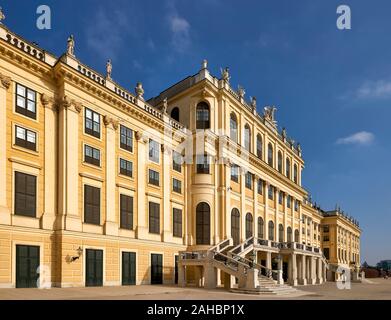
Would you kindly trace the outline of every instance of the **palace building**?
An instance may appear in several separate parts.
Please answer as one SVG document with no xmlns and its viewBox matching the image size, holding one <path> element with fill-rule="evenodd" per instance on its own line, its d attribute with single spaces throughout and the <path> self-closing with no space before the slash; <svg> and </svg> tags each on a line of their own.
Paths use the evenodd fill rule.
<svg viewBox="0 0 391 320">
<path fill-rule="evenodd" d="M 339 279 L 341 269 L 357 273 L 360 262 L 360 229 L 357 222 L 340 211 L 324 211 L 309 201 L 309 194 L 302 186 L 302 172 L 304 168 L 301 147 L 288 137 L 285 129 L 278 131 L 274 107 L 257 108 L 255 98 L 246 103 L 244 88 L 231 89 L 229 69 L 224 69 L 220 78 L 213 76 L 204 60 L 199 71 L 146 101 L 142 84 L 138 83 L 133 94 L 113 81 L 111 61 L 107 62 L 106 75 L 102 75 L 81 62 L 75 54 L 75 40 L 70 36 L 66 52 L 58 58 L 0 25 L 0 287 L 33 287 L 114 286 L 140 284 L 163 284 L 196 285 L 208 287 L 224 286 L 228 289 L 247 290 L 313 284 Z"/>
</svg>

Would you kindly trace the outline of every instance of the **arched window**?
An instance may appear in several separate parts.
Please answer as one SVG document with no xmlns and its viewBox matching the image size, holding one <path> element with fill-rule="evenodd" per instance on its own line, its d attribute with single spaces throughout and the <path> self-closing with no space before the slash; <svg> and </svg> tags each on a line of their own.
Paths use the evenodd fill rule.
<svg viewBox="0 0 391 320">
<path fill-rule="evenodd" d="M 246 216 L 246 239 L 247 239 L 253 236 L 253 217 L 251 213 L 247 213 Z"/>
<path fill-rule="evenodd" d="M 210 114 L 209 105 L 205 102 L 199 102 L 196 108 L 196 129 L 209 129 L 210 127 Z"/>
<path fill-rule="evenodd" d="M 251 130 L 248 124 L 246 124 L 244 130 L 244 148 L 248 151 L 250 152 L 251 150 Z"/>
<path fill-rule="evenodd" d="M 279 224 L 279 242 L 284 242 L 284 228 L 282 224 Z"/>
<path fill-rule="evenodd" d="M 236 142 L 237 142 L 237 126 L 238 128 L 237 118 L 235 114 L 233 113 L 231 113 L 230 118 L 230 139 Z"/>
<path fill-rule="evenodd" d="M 210 208 L 208 204 L 204 202 L 202 202 L 197 205 L 196 210 L 196 244 L 199 245 L 209 245 L 210 243 Z"/>
<path fill-rule="evenodd" d="M 278 170 L 282 175 L 282 154 L 279 150 L 278 155 Z"/>
<path fill-rule="evenodd" d="M 264 239 L 264 222 L 262 218 L 263 217 L 258 217 L 258 238 L 260 239 Z"/>
<path fill-rule="evenodd" d="M 259 159 L 262 159 L 262 138 L 260 134 L 258 134 L 257 137 L 257 144 L 256 148 L 257 156 Z"/>
<path fill-rule="evenodd" d="M 268 146 L 268 164 L 273 167 L 273 162 L 274 164 L 273 157 L 273 147 L 271 143 L 269 143 Z"/>
<path fill-rule="evenodd" d="M 299 241 L 299 230 L 297 229 L 295 229 L 295 237 L 294 241 L 298 243 Z"/>
<path fill-rule="evenodd" d="M 294 164 L 293 178 L 295 183 L 298 183 L 298 168 L 296 164 Z"/>
<path fill-rule="evenodd" d="M 268 226 L 268 234 L 269 240 L 272 240 L 273 242 L 274 238 L 274 225 L 273 221 L 269 221 Z"/>
<path fill-rule="evenodd" d="M 287 242 L 292 242 L 292 229 L 293 228 L 289 227 L 287 229 Z"/>
<path fill-rule="evenodd" d="M 231 212 L 231 235 L 233 239 L 233 243 L 234 245 L 238 245 L 240 242 L 240 213 L 238 209 L 237 208 L 233 208 Z"/>
<path fill-rule="evenodd" d="M 290 168 L 291 170 L 290 165 L 290 161 L 287 157 L 286 162 L 286 176 L 290 179 L 291 174 L 290 173 Z"/>
<path fill-rule="evenodd" d="M 179 109 L 178 107 L 174 107 L 171 112 L 171 118 L 173 118 L 175 120 L 179 122 Z"/>
</svg>

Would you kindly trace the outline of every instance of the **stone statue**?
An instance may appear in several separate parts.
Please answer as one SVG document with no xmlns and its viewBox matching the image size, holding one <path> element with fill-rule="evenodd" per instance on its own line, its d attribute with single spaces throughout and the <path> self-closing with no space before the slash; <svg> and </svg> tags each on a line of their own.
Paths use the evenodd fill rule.
<svg viewBox="0 0 391 320">
<path fill-rule="evenodd" d="M 297 150 L 300 155 L 302 151 L 301 147 L 301 144 L 299 143 L 297 143 Z"/>
<path fill-rule="evenodd" d="M 106 64 L 106 75 L 107 79 L 111 79 L 112 71 L 112 64 L 111 59 L 108 59 L 107 63 Z"/>
<path fill-rule="evenodd" d="M 2 24 L 2 21 L 5 20 L 6 17 L 2 10 L 2 7 L 0 7 L 0 24 Z"/>
<path fill-rule="evenodd" d="M 143 99 L 144 90 L 141 82 L 138 82 L 136 86 L 135 91 L 137 98 Z"/>
<path fill-rule="evenodd" d="M 286 128 L 284 127 L 282 130 L 282 137 L 284 141 L 286 140 L 287 136 Z"/>
<path fill-rule="evenodd" d="M 205 58 L 202 63 L 201 69 L 207 69 L 208 65 L 208 62 Z"/>
<path fill-rule="evenodd" d="M 70 35 L 67 41 L 67 54 L 74 57 L 74 49 L 75 45 L 74 36 L 72 35 Z"/>
<path fill-rule="evenodd" d="M 222 79 L 227 82 L 231 81 L 230 80 L 229 68 L 227 67 L 223 68 L 225 69 L 221 69 L 221 71 Z"/>
<path fill-rule="evenodd" d="M 239 84 L 238 89 L 238 93 L 240 98 L 244 98 L 245 93 L 245 89 L 241 86 Z"/>
<path fill-rule="evenodd" d="M 251 97 L 251 105 L 252 109 L 256 109 L 256 97 Z"/>
<path fill-rule="evenodd" d="M 265 108 L 264 106 L 264 115 L 265 119 L 266 119 L 273 122 L 275 121 L 275 112 L 277 109 L 277 108 L 273 106 L 274 107 L 270 107 L 266 106 Z"/>
<path fill-rule="evenodd" d="M 167 98 L 164 98 L 163 102 L 162 111 L 163 113 L 167 113 L 168 103 L 168 102 Z"/>
</svg>

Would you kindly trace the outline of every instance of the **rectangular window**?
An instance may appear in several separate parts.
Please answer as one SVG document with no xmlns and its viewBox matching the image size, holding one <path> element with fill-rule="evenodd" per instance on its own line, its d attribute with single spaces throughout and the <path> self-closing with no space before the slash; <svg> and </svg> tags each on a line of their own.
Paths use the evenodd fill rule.
<svg viewBox="0 0 391 320">
<path fill-rule="evenodd" d="M 284 194 L 281 190 L 279 193 L 279 204 L 282 205 L 283 203 L 284 198 Z"/>
<path fill-rule="evenodd" d="M 269 184 L 268 193 L 268 198 L 271 200 L 275 199 L 274 198 L 274 186 L 270 185 Z"/>
<path fill-rule="evenodd" d="M 85 157 L 84 161 L 87 163 L 94 164 L 92 165 L 100 166 L 100 150 L 87 145 L 85 145 Z"/>
<path fill-rule="evenodd" d="M 133 229 L 133 197 L 121 194 L 120 197 L 120 228 L 131 230 Z"/>
<path fill-rule="evenodd" d="M 291 208 L 292 197 L 289 195 L 287 197 L 287 207 L 290 208 Z"/>
<path fill-rule="evenodd" d="M 120 148 L 128 151 L 133 152 L 133 131 L 125 126 L 121 125 L 120 126 Z"/>
<path fill-rule="evenodd" d="M 258 194 L 263 194 L 263 187 L 264 183 L 262 179 L 259 179 L 258 182 Z"/>
<path fill-rule="evenodd" d="M 149 232 L 159 234 L 160 232 L 160 204 L 152 202 L 149 202 Z"/>
<path fill-rule="evenodd" d="M 245 177 L 245 187 L 249 189 L 252 189 L 252 177 L 253 177 L 252 173 L 248 172 L 246 172 Z"/>
<path fill-rule="evenodd" d="M 179 152 L 173 151 L 173 170 L 178 171 L 176 172 L 181 172 L 182 168 L 183 159 L 181 154 Z"/>
<path fill-rule="evenodd" d="M 15 172 L 15 204 L 14 202 L 15 210 L 15 215 L 19 215 L 31 217 L 36 217 L 36 176 L 31 175 L 19 172 Z"/>
<path fill-rule="evenodd" d="M 210 170 L 209 159 L 208 155 L 197 155 L 196 160 L 197 158 L 197 173 L 202 174 L 209 174 Z"/>
<path fill-rule="evenodd" d="M 91 109 L 85 108 L 85 133 L 91 135 L 95 137 L 100 138 L 100 114 L 93 111 Z"/>
<path fill-rule="evenodd" d="M 324 225 L 323 227 L 323 231 L 324 233 L 328 233 L 329 231 L 329 225 Z"/>
<path fill-rule="evenodd" d="M 173 208 L 173 236 L 176 237 L 182 237 L 182 210 L 175 208 Z"/>
<path fill-rule="evenodd" d="M 231 167 L 231 181 L 238 182 L 239 180 L 239 166 L 238 166 L 234 164 Z"/>
<path fill-rule="evenodd" d="M 100 225 L 100 188 L 95 187 L 87 185 L 84 185 L 84 222 L 90 224 Z"/>
<path fill-rule="evenodd" d="M 157 163 L 159 162 L 159 158 L 160 154 L 159 149 L 159 143 L 151 139 L 149 141 L 149 160 L 150 160 Z"/>
<path fill-rule="evenodd" d="M 133 163 L 124 159 L 120 158 L 120 174 L 127 175 L 125 176 L 132 177 L 133 175 Z"/>
<path fill-rule="evenodd" d="M 155 171 L 156 170 L 149 169 L 149 183 L 156 186 L 159 186 L 159 172 Z"/>
<path fill-rule="evenodd" d="M 33 119 L 36 119 L 36 92 L 26 87 L 19 84 L 16 84 L 16 112 L 18 113 L 26 116 Z"/>
<path fill-rule="evenodd" d="M 173 191 L 179 193 L 181 193 L 181 181 L 174 178 L 173 179 Z"/>
<path fill-rule="evenodd" d="M 329 260 L 329 248 L 324 248 L 323 251 L 324 255 L 327 260 Z"/>
<path fill-rule="evenodd" d="M 36 133 L 32 131 L 19 126 L 15 126 L 15 145 L 31 150 L 36 151 Z"/>
<path fill-rule="evenodd" d="M 298 211 L 299 207 L 299 201 L 297 200 L 295 200 L 294 210 L 297 211 Z M 308 220 L 308 224 L 309 226 L 309 222 Z"/>
</svg>

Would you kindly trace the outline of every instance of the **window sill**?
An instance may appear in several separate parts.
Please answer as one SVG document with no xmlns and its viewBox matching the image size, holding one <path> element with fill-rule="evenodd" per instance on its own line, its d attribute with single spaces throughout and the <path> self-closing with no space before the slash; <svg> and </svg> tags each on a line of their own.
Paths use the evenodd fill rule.
<svg viewBox="0 0 391 320">
<path fill-rule="evenodd" d="M 39 152 L 35 150 L 35 151 L 30 149 L 19 146 L 15 144 L 13 144 L 12 146 L 12 150 L 13 149 L 24 152 L 28 153 L 35 156 L 39 156 Z"/>
<path fill-rule="evenodd" d="M 88 167 L 93 168 L 97 170 L 102 170 L 102 166 L 100 164 L 99 166 L 97 165 L 91 164 L 85 161 L 83 161 L 82 164 Z"/>
</svg>

